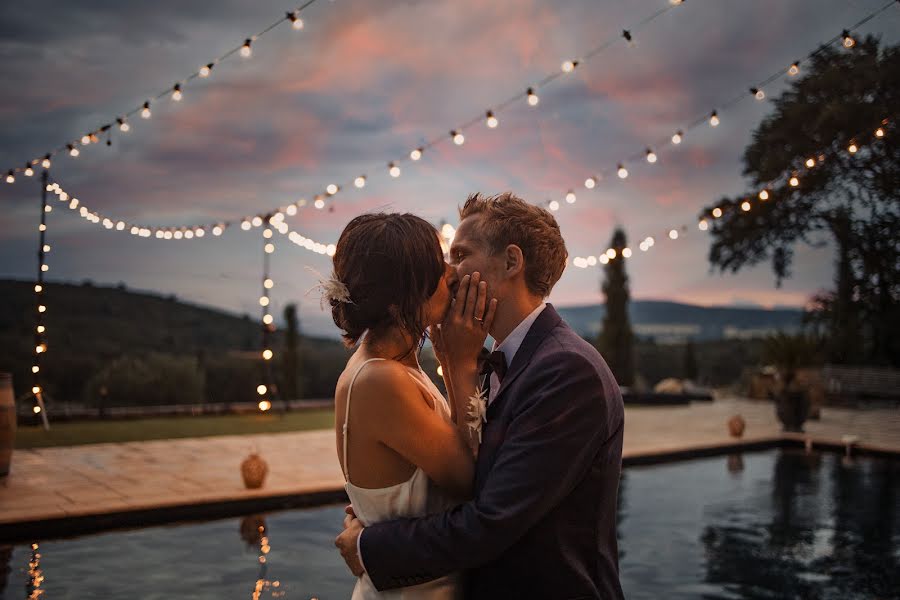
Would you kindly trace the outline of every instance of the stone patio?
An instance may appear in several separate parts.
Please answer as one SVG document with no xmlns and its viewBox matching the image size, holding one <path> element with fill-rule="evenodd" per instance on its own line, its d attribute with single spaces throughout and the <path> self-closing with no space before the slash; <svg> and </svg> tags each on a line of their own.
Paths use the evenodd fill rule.
<svg viewBox="0 0 900 600">
<path fill-rule="evenodd" d="M 335 450 L 332 430 L 306 432 L 198 438 L 79 446 L 15 451 L 10 475 L 0 482 L 0 525 L 202 504 L 340 491 L 344 485 Z M 634 458 L 690 450 L 702 450 L 735 444 L 725 428 L 728 417 L 740 413 L 748 424 L 742 441 L 750 444 L 778 440 L 782 435 L 771 403 L 739 399 L 721 399 L 711 403 L 694 403 L 688 406 L 626 409 L 625 458 Z M 844 435 L 859 436 L 859 445 L 877 450 L 900 452 L 900 409 L 857 410 L 824 408 L 820 420 L 807 422 L 805 434 L 817 442 L 841 444 Z M 239 464 L 254 447 L 269 463 L 269 473 L 263 490 L 245 490 L 240 476 Z"/>
</svg>

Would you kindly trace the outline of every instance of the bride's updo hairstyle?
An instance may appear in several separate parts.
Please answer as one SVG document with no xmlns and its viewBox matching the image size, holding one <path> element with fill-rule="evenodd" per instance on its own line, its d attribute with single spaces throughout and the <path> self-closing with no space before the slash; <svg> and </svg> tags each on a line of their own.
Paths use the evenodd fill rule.
<svg viewBox="0 0 900 600">
<path fill-rule="evenodd" d="M 377 336 L 380 331 L 396 326 L 412 336 L 418 344 L 422 341 L 427 324 L 425 306 L 438 287 L 446 268 L 437 230 L 426 221 L 412 214 L 392 214 L 378 213 L 358 216 L 349 223 L 340 235 L 333 258 L 334 277 L 345 285 L 349 291 L 350 303 L 330 299 L 334 323 L 343 331 L 342 336 L 347 347 L 353 347 L 367 331 Z"/>
</svg>

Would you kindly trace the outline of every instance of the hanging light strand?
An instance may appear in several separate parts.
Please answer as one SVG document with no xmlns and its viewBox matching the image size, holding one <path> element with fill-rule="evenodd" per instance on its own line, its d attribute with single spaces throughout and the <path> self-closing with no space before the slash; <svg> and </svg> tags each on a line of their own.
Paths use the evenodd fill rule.
<svg viewBox="0 0 900 600">
<path fill-rule="evenodd" d="M 867 139 L 874 143 L 884 139 L 894 128 L 897 115 L 882 119 L 876 126 L 851 136 L 848 140 L 835 140 L 830 148 L 815 155 L 815 159 L 805 159 L 803 166 L 793 165 L 785 172 L 763 185 L 758 193 L 737 198 L 731 203 L 717 206 L 700 214 L 696 225 L 699 231 L 705 232 L 710 230 L 712 222 L 723 217 L 730 212 L 739 214 L 752 212 L 757 207 L 770 201 L 776 190 L 780 189 L 787 194 L 797 190 L 802 190 L 802 179 L 804 175 L 826 161 L 835 159 L 842 155 L 851 157 L 864 149 L 861 140 Z M 654 235 L 645 236 L 639 244 L 639 249 L 643 252 L 650 250 L 658 240 L 675 241 L 681 239 L 692 230 L 686 223 L 660 230 Z M 575 256 L 572 261 L 573 265 L 579 268 L 587 268 L 599 265 L 604 265 L 617 258 L 630 258 L 634 252 L 630 249 L 626 252 L 617 253 L 614 249 L 610 248 L 600 255 Z"/>
<path fill-rule="evenodd" d="M 256 34 L 248 38 L 242 43 L 202 66 L 185 78 L 177 81 L 171 86 L 128 111 L 115 117 L 95 130 L 85 134 L 77 141 L 68 142 L 38 158 L 25 162 L 25 166 L 6 170 L 10 173 L 24 172 L 28 169 L 62 152 L 67 152 L 74 158 L 80 154 L 78 147 L 96 143 L 101 134 L 111 132 L 114 126 L 124 133 L 130 130 L 128 119 L 139 114 L 145 119 L 151 118 L 151 103 L 166 98 L 179 102 L 184 94 L 184 86 L 195 79 L 209 77 L 215 66 L 236 54 L 240 54 L 246 58 L 245 49 L 283 23 L 290 23 L 295 30 L 298 22 L 303 26 L 298 14 L 319 0 L 308 0 L 278 19 Z"/>
<path fill-rule="evenodd" d="M 272 408 L 272 400 L 277 392 L 272 374 L 272 361 L 274 354 L 271 348 L 272 335 L 275 330 L 274 319 L 271 313 L 270 294 L 274 284 L 270 274 L 270 259 L 275 249 L 273 241 L 272 215 L 267 215 L 264 220 L 265 226 L 263 230 L 263 254 L 262 293 L 259 300 L 262 312 L 261 339 L 262 348 L 261 355 L 264 362 L 263 381 L 257 387 L 258 399 L 258 407 L 261 412 L 266 412 Z"/>
<path fill-rule="evenodd" d="M 47 350 L 45 316 L 47 309 L 45 297 L 45 289 L 44 276 L 49 270 L 47 255 L 51 249 L 47 241 L 47 215 L 52 211 L 52 207 L 47 201 L 47 182 L 49 178 L 48 172 L 45 168 L 41 176 L 42 185 L 40 222 L 39 226 L 38 265 L 34 287 L 35 305 L 34 354 L 32 368 L 32 384 L 31 395 L 34 399 L 33 413 L 40 414 L 45 429 L 50 429 L 44 401 L 44 391 L 42 385 L 42 363 Z"/>
<path fill-rule="evenodd" d="M 619 178 L 625 179 L 629 173 L 626 165 L 645 161 L 651 164 L 657 163 L 658 154 L 653 149 L 679 145 L 684 141 L 686 132 L 705 126 L 717 126 L 721 121 L 721 113 L 729 110 L 749 97 L 759 100 L 765 97 L 764 88 L 774 82 L 783 78 L 786 72 L 790 75 L 793 69 L 799 70 L 800 64 L 808 62 L 831 46 L 839 43 L 845 47 L 844 41 L 847 29 L 822 43 L 818 44 L 801 60 L 795 61 L 787 68 L 781 67 L 766 78 L 750 86 L 751 93 L 747 95 L 746 88 L 726 100 L 717 104 L 715 110 L 701 114 L 670 136 L 661 137 L 649 145 L 625 158 L 617 161 L 615 169 L 603 168 L 583 180 L 587 189 L 594 189 L 599 181 L 603 181 L 614 173 L 618 173 Z M 896 0 L 865 16 L 849 28 L 850 32 L 867 23 L 892 6 L 899 5 Z M 552 205 L 553 199 L 549 199 L 544 205 L 558 210 L 565 204 L 557 201 Z M 562 192 L 563 196 L 569 192 Z"/>
</svg>

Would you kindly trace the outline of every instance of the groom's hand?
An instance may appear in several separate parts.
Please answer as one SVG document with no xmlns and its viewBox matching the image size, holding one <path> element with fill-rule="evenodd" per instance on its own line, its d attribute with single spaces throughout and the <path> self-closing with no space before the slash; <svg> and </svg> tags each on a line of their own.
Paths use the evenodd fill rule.
<svg viewBox="0 0 900 600">
<path fill-rule="evenodd" d="M 358 539 L 364 528 L 361 522 L 349 513 L 344 520 L 344 530 L 335 540 L 335 545 L 339 550 L 348 567 L 354 576 L 360 577 L 365 571 L 358 555 Z"/>
</svg>

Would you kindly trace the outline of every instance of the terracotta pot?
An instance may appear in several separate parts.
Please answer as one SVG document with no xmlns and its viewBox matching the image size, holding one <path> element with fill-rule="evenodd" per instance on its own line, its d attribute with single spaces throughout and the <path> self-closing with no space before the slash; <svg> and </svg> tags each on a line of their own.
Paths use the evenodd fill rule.
<svg viewBox="0 0 900 600">
<path fill-rule="evenodd" d="M 741 415 L 735 415 L 730 418 L 727 423 L 728 429 L 731 436 L 737 438 L 741 438 L 746 427 L 746 423 Z"/>
<path fill-rule="evenodd" d="M 249 489 L 258 489 L 262 486 L 268 471 L 268 466 L 265 460 L 260 457 L 257 453 L 251 453 L 241 464 L 241 473 L 245 486 Z"/>
</svg>

